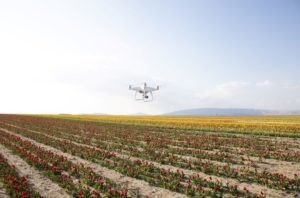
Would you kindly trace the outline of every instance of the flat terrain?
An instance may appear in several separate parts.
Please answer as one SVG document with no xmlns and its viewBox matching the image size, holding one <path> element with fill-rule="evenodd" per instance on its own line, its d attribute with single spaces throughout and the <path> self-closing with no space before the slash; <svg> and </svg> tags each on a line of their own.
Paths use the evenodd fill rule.
<svg viewBox="0 0 300 198">
<path fill-rule="evenodd" d="M 32 197 L 41 195 L 47 197 L 177 197 L 298 197 L 300 192 L 300 117 L 294 116 L 232 117 L 174 117 L 152 116 L 86 116 L 64 115 L 0 115 L 0 155 L 3 159 L 0 163 L 6 170 L 10 169 L 15 170 L 15 177 L 26 179 L 28 188 L 26 192 Z M 0 174 L 0 184 L 1 195 L 16 196 L 9 190 L 15 188 L 15 183 L 9 185 L 5 182 L 10 172 L 4 176 Z M 26 190 L 18 189 L 19 196 Z"/>
<path fill-rule="evenodd" d="M 86 120 L 102 122 L 120 123 L 127 124 L 142 125 L 174 128 L 198 130 L 212 132 L 220 132 L 243 133 L 255 133 L 267 135 L 284 136 L 295 136 L 300 137 L 300 116 L 105 116 L 83 115 L 40 115 L 43 116 L 67 119 Z"/>
</svg>

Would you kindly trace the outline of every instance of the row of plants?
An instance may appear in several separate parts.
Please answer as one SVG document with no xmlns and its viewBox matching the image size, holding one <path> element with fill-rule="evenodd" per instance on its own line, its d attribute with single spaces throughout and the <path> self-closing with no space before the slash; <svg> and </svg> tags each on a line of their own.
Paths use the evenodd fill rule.
<svg viewBox="0 0 300 198">
<path fill-rule="evenodd" d="M 207 131 L 226 132 L 231 133 L 256 134 L 282 136 L 299 137 L 300 126 L 299 121 L 299 116 L 230 116 L 166 116 L 104 116 L 82 115 L 46 115 L 47 117 L 63 119 L 81 120 L 86 120 L 105 123 L 122 124 L 155 126 L 166 128 L 177 128 Z"/>
<path fill-rule="evenodd" d="M 103 152 L 109 152 L 116 151 L 126 153 L 130 155 L 158 162 L 164 164 L 169 164 L 173 166 L 204 172 L 208 174 L 234 178 L 241 181 L 263 184 L 276 189 L 292 191 L 294 190 L 299 191 L 299 181 L 298 177 L 291 179 L 282 174 L 275 174 L 265 171 L 261 172 L 256 170 L 246 168 L 236 169 L 232 168 L 230 164 L 224 165 L 229 168 L 223 170 L 223 166 L 218 166 L 212 163 L 200 161 L 186 160 L 169 151 L 183 149 L 182 154 L 189 153 L 184 151 L 199 149 L 200 148 L 190 148 L 189 145 L 197 144 L 197 142 L 182 138 L 174 141 L 166 136 L 180 133 L 177 131 L 164 134 L 160 131 L 151 131 L 142 132 L 133 140 L 134 136 L 141 128 L 130 127 L 128 128 L 121 128 L 124 126 L 110 126 L 111 124 L 88 123 L 82 122 L 56 120 L 54 119 L 39 118 L 31 120 L 25 116 L 27 120 L 22 122 L 18 119 L 18 124 L 24 127 L 40 131 L 46 134 L 67 139 L 81 143 L 101 148 Z M 275 150 L 281 147 L 270 147 L 269 152 L 267 149 L 263 150 L 260 147 L 256 148 L 255 144 L 251 145 L 247 139 L 236 136 L 233 139 L 234 144 L 246 144 L 244 150 L 239 148 L 233 150 L 229 146 L 223 147 L 229 137 L 225 136 L 217 137 L 218 136 L 197 135 L 201 141 L 199 147 L 203 145 L 213 146 L 209 148 L 216 148 L 223 149 L 226 153 L 255 156 L 261 156 L 265 155 L 270 158 L 277 155 L 283 160 L 288 160 L 279 155 L 282 154 L 286 157 L 286 152 Z M 54 141 L 42 134 L 39 138 L 43 138 Z M 297 155 L 287 155 L 292 159 L 297 158 Z M 61 141 L 72 145 L 70 147 L 74 146 L 73 142 L 65 141 Z M 30 131 L 26 131 L 27 135 L 32 134 Z M 282 142 L 281 148 L 287 144 Z M 12 127 L 7 129 L 14 130 L 18 130 Z M 187 136 L 196 137 L 193 134 Z M 226 140 L 225 143 L 222 144 L 222 140 Z M 21 130 L 20 134 L 26 133 Z M 156 139 L 155 135 L 160 135 Z M 264 140 L 265 145 L 268 141 Z M 186 178 L 183 182 L 187 183 Z M 141 150 L 137 147 L 144 148 Z M 135 144 L 140 141 L 140 144 Z M 250 149 L 247 149 L 250 144 Z M 78 155 L 75 152 L 71 153 Z M 129 129 L 135 129 L 132 131 Z"/>
<path fill-rule="evenodd" d="M 224 137 L 228 144 L 240 145 L 240 141 L 236 142 L 232 140 L 237 138 L 243 140 L 243 146 L 248 146 L 254 144 L 257 146 L 261 145 L 260 139 L 258 137 L 257 141 L 250 141 L 253 139 L 246 138 L 242 136 L 233 135 L 215 134 L 211 133 L 211 134 L 198 133 L 186 131 L 178 130 L 162 130 L 161 128 L 145 126 L 138 126 L 111 124 L 103 123 L 89 122 L 69 120 L 54 119 L 42 117 L 21 116 L 7 115 L 10 120 L 25 121 L 28 123 L 32 122 L 34 125 L 39 126 L 43 125 L 50 128 L 71 130 L 75 132 L 79 133 L 84 130 L 94 133 L 98 131 L 102 134 L 106 132 L 110 133 L 114 133 L 130 131 L 131 133 L 126 135 L 134 134 L 134 132 L 135 137 L 143 137 L 144 134 L 149 136 L 150 139 L 152 134 L 154 134 L 154 138 L 160 139 L 169 138 L 170 140 L 181 141 L 192 141 L 196 139 L 203 136 L 207 138 L 212 138 L 215 143 L 219 138 L 222 142 Z M 271 144 L 268 145 L 278 146 L 278 143 Z M 2 119 L 6 117 L 2 115 Z M 127 133 L 122 133 L 125 135 Z"/>
<path fill-rule="evenodd" d="M 68 141 L 61 141 L 52 139 L 48 137 L 42 137 L 38 135 L 23 133 L 23 135 L 63 151 L 97 163 L 101 166 L 116 170 L 121 173 L 128 176 L 147 181 L 152 185 L 168 189 L 177 192 L 186 194 L 190 196 L 202 195 L 205 196 L 221 197 L 225 194 L 231 194 L 237 196 L 250 197 L 259 196 L 245 191 L 241 191 L 237 189 L 237 186 L 233 185 L 225 185 L 221 182 L 198 177 L 190 177 L 179 171 L 175 172 L 154 166 L 154 164 L 141 160 L 132 160 L 118 157 L 112 152 L 105 152 L 99 149 L 92 149 L 74 144 Z M 0 130 L 2 136 L 15 142 L 24 142 L 23 140 L 15 136 Z M 37 147 L 37 152 L 41 148 Z M 31 146 L 30 150 L 34 150 Z M 25 142 L 24 144 L 30 144 Z"/>
<path fill-rule="evenodd" d="M 113 182 L 92 171 L 90 168 L 86 167 L 82 164 L 78 165 L 73 163 L 69 161 L 66 157 L 57 155 L 51 152 L 43 150 L 42 148 L 35 145 L 27 141 L 22 141 L 19 137 L 5 133 L 0 133 L 4 136 L 0 138 L 0 143 L 4 145 L 13 151 L 13 153 L 18 155 L 33 167 L 42 172 L 46 176 L 54 182 L 57 183 L 67 191 L 71 195 L 74 197 L 100 197 L 104 196 L 109 197 L 127 197 L 127 188 L 125 187 L 119 190 L 117 185 Z M 74 178 L 80 180 L 79 183 L 74 181 Z"/>
<path fill-rule="evenodd" d="M 203 150 L 192 150 L 188 148 L 177 148 L 171 147 L 167 149 L 165 148 L 153 147 L 148 147 L 148 145 L 142 144 L 138 145 L 130 142 L 118 140 L 117 142 L 105 141 L 99 139 L 98 137 L 92 136 L 78 135 L 73 135 L 73 133 L 67 132 L 51 131 L 47 130 L 46 134 L 56 137 L 70 140 L 76 142 L 90 145 L 95 146 L 102 149 L 114 151 L 122 153 L 130 153 L 132 152 L 136 154 L 139 153 L 139 155 L 134 155 L 137 157 L 143 157 L 143 154 L 148 152 L 157 153 L 157 150 L 160 150 L 162 154 L 166 156 L 181 155 L 185 155 L 195 157 L 201 159 L 206 159 L 218 161 L 223 162 L 238 164 L 243 164 L 243 160 L 237 160 L 235 156 L 222 152 L 217 152 L 213 153 L 213 154 L 207 151 Z M 0 126 L 9 128 L 10 130 L 17 127 L 7 125 L 5 126 L 0 124 Z M 46 130 L 40 129 L 42 132 Z M 21 130 L 27 130 L 26 128 Z"/>
<path fill-rule="evenodd" d="M 259 172 L 244 168 L 236 169 L 231 168 L 229 164 L 222 167 L 213 164 L 208 162 L 203 163 L 199 164 L 192 164 L 191 161 L 185 162 L 178 162 L 172 158 L 164 162 L 164 164 L 167 163 L 171 165 L 187 169 L 197 170 L 205 173 L 220 176 L 234 178 L 242 182 L 253 182 L 269 186 L 269 187 L 284 190 L 299 190 L 299 180 L 290 179 L 280 174 L 272 174 L 268 172 L 264 172 L 260 173 Z M 99 157 L 94 154 L 90 154 L 90 148 L 85 146 L 77 145 L 72 142 L 68 141 L 55 140 L 56 146 L 60 141 L 60 149 L 66 152 L 70 152 L 74 155 L 79 155 L 84 158 L 91 160 L 95 160 Z M 54 140 L 53 138 L 51 141 L 51 137 L 41 134 L 37 134 L 35 135 L 30 132 L 25 133 L 23 130 L 23 134 L 33 137 L 39 138 L 39 140 L 47 140 L 43 142 L 53 142 Z M 108 151 L 98 150 L 100 149 L 93 149 L 96 151 L 109 154 L 112 156 L 100 156 L 104 159 L 109 158 L 114 161 L 120 161 L 120 158 L 113 153 L 109 153 Z M 156 155 L 152 156 L 151 160 L 156 161 L 162 163 L 164 157 Z M 77 147 L 79 151 L 80 149 L 80 154 L 73 150 Z M 83 151 L 87 150 L 87 153 L 83 152 Z M 133 176 L 138 177 L 138 174 Z M 91 158 L 88 157 L 91 156 Z"/>
<path fill-rule="evenodd" d="M 212 160 L 223 162 L 243 164 L 245 159 L 244 157 L 239 157 L 240 155 L 244 156 L 246 154 L 250 156 L 261 157 L 259 158 L 275 159 L 287 161 L 300 161 L 300 152 L 291 151 L 287 152 L 271 149 L 266 146 L 264 149 L 250 148 L 232 148 L 229 146 L 223 146 L 228 143 L 225 141 L 223 145 L 220 141 L 216 147 L 216 143 L 217 140 L 214 136 L 213 138 L 209 137 L 208 138 L 204 137 L 201 141 L 195 142 L 197 141 L 185 143 L 179 142 L 172 145 L 172 143 L 165 141 L 160 140 L 148 142 L 150 141 L 146 138 L 142 141 L 138 142 L 129 136 L 129 137 L 116 138 L 114 135 L 109 136 L 113 139 L 109 139 L 108 134 L 104 139 L 103 134 L 101 134 L 82 131 L 79 135 L 77 131 L 68 130 L 62 131 L 58 129 L 49 129 L 49 128 L 40 126 L 37 130 L 43 131 L 58 137 L 70 139 L 74 141 L 85 143 L 93 140 L 94 145 L 102 145 L 103 147 L 109 143 L 109 146 L 113 144 L 117 147 L 124 147 L 127 145 L 134 145 L 134 147 L 151 148 L 156 149 L 163 150 L 168 153 L 191 156 L 203 159 L 207 159 Z M 216 149 L 220 150 L 214 154 L 205 151 L 206 149 L 210 151 Z M 244 140 L 237 142 L 241 145 L 245 144 Z M 35 125 L 35 130 L 40 125 Z M 131 131 L 126 135 L 131 134 Z M 263 145 L 267 144 L 266 141 Z M 195 146 L 196 143 L 199 146 Z M 234 139 L 231 141 L 235 141 Z"/>
<path fill-rule="evenodd" d="M 162 128 L 191 130 L 198 130 L 210 132 L 232 133 L 237 134 L 250 134 L 285 137 L 299 137 L 300 126 L 299 121 L 299 116 L 231 116 L 233 117 L 225 116 L 155 116 L 102 116 L 80 115 L 47 115 L 47 117 L 62 119 L 83 120 L 87 120 L 97 122 L 119 124 L 127 124 L 141 126 L 154 126 Z"/>
<path fill-rule="evenodd" d="M 286 151 L 289 144 L 278 144 L 278 142 L 271 143 L 267 141 L 257 141 L 254 139 L 246 139 L 227 137 L 228 138 L 223 138 L 212 136 L 199 135 L 198 139 L 193 136 L 186 135 L 185 140 L 172 140 L 172 138 L 153 137 L 149 136 L 150 132 L 144 133 L 144 136 L 139 135 L 131 130 L 129 131 L 123 129 L 123 133 L 116 133 L 118 132 L 103 130 L 107 126 L 98 127 L 99 131 L 90 126 L 87 129 L 83 123 L 79 128 L 78 125 L 72 125 L 72 122 L 68 122 L 67 125 L 63 124 L 61 120 L 57 121 L 46 120 L 45 122 L 39 122 L 37 121 L 33 123 L 30 128 L 34 128 L 39 130 L 46 131 L 55 135 L 63 134 L 63 136 L 71 135 L 67 138 L 71 138 L 82 141 L 86 139 L 94 139 L 94 141 L 102 141 L 108 141 L 111 143 L 118 143 L 124 145 L 128 144 L 137 145 L 141 147 L 152 147 L 161 149 L 165 148 L 169 152 L 176 154 L 181 154 L 177 152 L 179 149 L 174 149 L 174 147 L 182 147 L 180 150 L 184 149 L 183 152 L 187 154 L 193 153 L 192 157 L 197 157 L 219 161 L 216 159 L 210 159 L 215 155 L 208 155 L 202 151 L 191 151 L 190 148 L 193 148 L 201 150 L 209 150 L 218 149 L 222 155 L 217 157 L 223 162 L 237 163 L 237 159 L 241 163 L 241 159 L 237 158 L 233 161 L 233 156 L 244 154 L 236 151 L 240 148 L 236 149 L 230 149 L 231 146 L 238 146 L 245 149 L 250 156 L 282 160 L 287 161 L 300 161 L 300 152 L 294 151 Z M 231 154 L 228 159 L 228 153 L 226 157 L 221 156 L 226 152 Z M 75 134 L 81 137 L 79 140 L 77 136 L 69 137 Z M 253 145 L 250 147 L 249 141 Z M 46 118 L 37 118 L 41 120 Z M 227 147 L 223 147 L 226 143 Z M 30 126 L 28 123 L 26 127 Z M 61 128 L 66 127 L 64 130 Z M 194 154 L 197 152 L 197 155 Z"/>
<path fill-rule="evenodd" d="M 139 157 L 150 160 L 158 162 L 162 164 L 167 164 L 172 165 L 176 167 L 194 170 L 203 172 L 207 174 L 210 174 L 225 177 L 229 177 L 237 179 L 240 181 L 252 182 L 256 182 L 260 184 L 266 185 L 273 188 L 282 189 L 286 189 L 290 190 L 299 189 L 299 185 L 297 185 L 297 181 L 293 179 L 288 178 L 282 174 L 266 172 L 259 172 L 255 169 L 244 169 L 246 168 L 232 169 L 230 165 L 231 164 L 227 164 L 222 167 L 208 162 L 203 162 L 200 160 L 195 161 L 183 159 L 178 157 L 174 155 L 169 155 L 165 153 L 161 152 L 157 152 L 153 150 L 148 149 L 146 152 L 136 149 L 135 150 L 133 146 L 130 154 L 133 156 Z M 43 133 L 39 135 L 43 137 Z"/>
</svg>

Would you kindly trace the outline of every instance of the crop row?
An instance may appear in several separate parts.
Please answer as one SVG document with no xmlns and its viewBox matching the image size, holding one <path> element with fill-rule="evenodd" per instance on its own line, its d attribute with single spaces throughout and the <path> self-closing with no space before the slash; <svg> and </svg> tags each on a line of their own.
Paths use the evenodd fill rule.
<svg viewBox="0 0 300 198">
<path fill-rule="evenodd" d="M 74 136 L 71 134 L 54 131 L 48 133 L 55 136 L 77 142 L 95 146 L 102 149 L 122 152 L 123 151 L 128 152 L 134 156 L 139 157 L 146 157 L 145 154 L 148 153 L 154 157 L 150 158 L 149 157 L 146 159 L 153 159 L 157 158 L 161 160 L 160 162 L 164 164 L 168 164 L 168 161 L 165 161 L 164 158 L 171 160 L 179 161 L 181 163 L 185 163 L 188 161 L 175 155 L 178 154 L 189 154 L 195 157 L 225 162 L 229 162 L 231 163 L 235 161 L 231 160 L 232 156 L 229 156 L 224 153 L 218 152 L 214 154 L 209 153 L 204 151 L 194 151 L 188 149 L 184 150 L 176 148 L 171 148 L 167 150 L 155 151 L 159 148 L 148 148 L 147 146 L 143 146 L 143 149 L 137 147 L 132 144 L 126 144 L 126 140 L 122 145 L 121 143 L 109 142 L 99 140 L 94 137 L 91 138 Z M 5 127 L 11 130 L 16 130 L 16 128 L 12 126 L 6 126 L 0 123 L 0 126 Z M 198 160 L 197 159 L 198 163 L 202 160 Z M 25 130 L 27 129 L 22 129 Z"/>
<path fill-rule="evenodd" d="M 253 141 L 251 139 L 240 136 L 228 134 L 220 134 L 210 133 L 209 135 L 202 133 L 197 133 L 188 131 L 176 130 L 170 130 L 146 126 L 123 125 L 104 123 L 88 122 L 69 120 L 54 119 L 42 117 L 20 116 L 9 115 L 7 116 L 2 115 L 0 119 L 5 119 L 5 118 L 9 121 L 17 121 L 21 123 L 31 123 L 35 126 L 43 126 L 57 130 L 70 130 L 80 134 L 81 133 L 87 131 L 87 132 L 104 134 L 106 133 L 116 135 L 123 135 L 123 137 L 128 137 L 133 135 L 137 138 L 143 138 L 148 137 L 150 142 L 153 137 L 156 140 L 168 140 L 178 142 L 192 142 L 194 141 L 202 143 L 202 139 L 204 136 L 203 142 L 212 141 L 208 143 L 214 143 L 218 144 L 218 142 L 225 143 L 232 146 L 253 147 L 263 148 L 268 147 L 268 149 L 277 148 L 280 146 L 279 142 L 266 144 L 263 144 L 267 141 L 263 141 L 257 138 Z M 242 140 L 242 144 L 240 144 Z"/>
<path fill-rule="evenodd" d="M 167 149 L 165 148 L 161 149 L 158 147 L 149 147 L 144 144 L 137 145 L 126 141 L 126 140 L 114 142 L 109 141 L 103 141 L 95 136 L 86 136 L 82 135 L 82 136 L 75 135 L 71 132 L 65 132 L 53 131 L 49 132 L 47 129 L 47 134 L 51 134 L 51 136 L 57 137 L 70 140 L 75 142 L 82 143 L 95 146 L 98 148 L 119 152 L 134 154 L 135 157 L 142 157 L 146 153 L 152 153 L 156 159 L 158 156 L 164 156 L 167 158 L 173 158 L 173 160 L 185 162 L 187 161 L 175 155 L 186 155 L 196 157 L 200 159 L 206 159 L 224 162 L 242 164 L 241 160 L 236 160 L 233 155 L 230 155 L 226 153 L 221 152 L 217 152 L 213 154 L 203 150 L 193 150 L 182 148 L 175 148 L 171 147 Z M 15 129 L 16 127 L 0 123 L 0 126 L 6 128 L 11 129 Z M 162 159 L 161 163 L 167 163 L 169 162 L 164 162 L 164 158 L 160 157 L 159 159 Z M 42 131 L 45 133 L 45 129 L 39 129 Z M 27 130 L 26 128 L 22 130 Z"/>
<path fill-rule="evenodd" d="M 265 171 L 259 172 L 255 169 L 250 169 L 245 167 L 235 168 L 231 168 L 231 164 L 226 164 L 222 166 L 216 165 L 212 163 L 205 161 L 199 160 L 189 160 L 181 158 L 175 155 L 155 151 L 155 149 L 150 149 L 141 151 L 131 146 L 131 150 L 128 151 L 130 155 L 137 157 L 158 162 L 162 164 L 168 164 L 176 167 L 181 168 L 189 169 L 203 172 L 207 174 L 219 176 L 223 177 L 227 177 L 236 179 L 242 182 L 255 182 L 261 184 L 266 185 L 272 188 L 284 190 L 299 190 L 300 184 L 300 179 L 288 179 L 285 175 L 276 173 L 272 173 Z M 111 152 L 115 149 L 110 145 L 104 148 L 109 150 L 100 150 L 106 152 Z M 36 134 L 35 136 L 43 138 L 49 137 L 43 134 Z M 33 136 L 31 131 L 27 131 L 29 135 Z M 75 144 L 71 142 L 66 142 L 71 145 L 70 147 Z M 89 145 L 92 145 L 92 138 L 89 142 Z M 103 144 L 99 144 L 98 146 L 103 148 Z M 81 147 L 85 148 L 87 147 L 75 145 Z M 23 128 L 23 133 L 25 133 Z"/>
<path fill-rule="evenodd" d="M 98 123 L 40 118 L 21 116 L 6 122 L 26 128 L 28 129 L 22 129 L 4 124 L 0 126 L 35 140 L 54 147 L 53 142 L 60 145 L 56 148 L 98 163 L 103 166 L 113 169 L 133 177 L 147 181 L 151 184 L 175 191 L 192 195 L 202 192 L 195 181 L 197 176 L 189 177 L 185 175 L 183 177 L 173 176 L 177 182 L 178 188 L 169 187 L 168 182 L 173 183 L 155 176 L 165 174 L 158 170 L 158 166 L 151 165 L 154 169 L 155 175 L 144 174 L 140 171 L 136 171 L 144 165 L 148 166 L 148 161 L 127 159 L 113 152 L 124 153 L 131 156 L 166 164 L 181 168 L 188 169 L 227 178 L 233 178 L 242 182 L 256 183 L 276 189 L 288 191 L 299 191 L 300 181 L 296 173 L 294 179 L 287 178 L 285 175 L 272 173 L 244 167 L 238 168 L 234 168 L 229 164 L 219 165 L 198 159 L 189 160 L 178 155 L 188 155 L 200 158 L 204 158 L 217 161 L 239 163 L 235 154 L 279 159 L 287 161 L 298 161 L 299 157 L 299 152 L 284 151 L 288 145 L 282 141 L 277 145 L 276 141 L 269 144 L 266 140 L 250 136 L 247 137 L 231 136 L 220 135 L 222 136 L 209 135 L 201 133 L 188 133 L 186 137 L 179 135 L 178 138 L 173 137 L 181 132 L 179 131 L 168 131 L 167 135 L 161 131 L 154 128 L 118 125 Z M 230 187 L 222 186 L 221 190 L 212 186 L 201 186 L 205 191 L 218 194 L 229 193 L 234 194 Z M 221 155 L 214 155 L 203 150 L 218 149 Z M 87 146 L 75 144 L 75 142 L 84 144 L 98 148 L 93 149 Z M 247 189 L 242 192 L 237 192 L 242 194 L 248 196 Z M 40 131 L 42 133 L 33 133 L 29 129 Z M 49 136 L 62 138 L 67 140 L 58 140 Z M 165 171 L 171 174 L 175 174 L 171 171 Z M 229 158 L 224 160 L 224 156 L 228 156 Z M 141 132 L 141 128 L 147 131 Z M 91 155 L 87 152 L 92 150 Z M 104 155 L 98 155 L 99 152 Z M 125 165 L 129 163 L 129 167 Z M 145 172 L 149 171 L 145 168 Z"/>
<path fill-rule="evenodd" d="M 193 167 L 194 169 L 210 174 L 215 174 L 213 175 L 235 178 L 241 181 L 255 182 L 270 186 L 270 187 L 280 189 L 286 189 L 290 190 L 299 189 L 299 181 L 293 179 L 291 180 L 282 175 L 278 174 L 272 174 L 267 172 L 257 173 L 259 172 L 249 170 L 244 168 L 239 170 L 231 168 L 228 164 L 222 167 L 216 166 L 212 164 L 208 163 L 204 163 L 199 166 Z M 79 155 L 73 150 L 76 147 L 82 151 L 87 150 L 89 151 L 90 149 L 86 147 L 77 145 L 72 143 L 73 142 L 56 140 L 56 143 L 62 142 L 61 143 L 60 149 L 65 149 L 65 151 L 71 151 L 72 154 Z M 25 133 L 23 130 L 23 134 L 32 138 L 39 138 L 39 140 L 44 140 L 44 142 L 53 142 L 49 137 L 42 134 L 33 134 L 29 132 Z M 180 165 L 186 168 L 191 168 L 191 164 L 185 164 L 181 163 Z M 98 156 L 92 155 L 92 157 L 90 153 L 91 158 L 88 159 L 93 160 L 98 159 Z M 171 161 L 171 165 L 178 166 L 179 164 L 174 161 Z M 112 156 L 115 158 L 109 158 L 114 161 L 117 161 L 118 158 L 116 156 Z M 83 153 L 82 157 L 88 157 L 87 153 Z M 156 161 L 162 160 L 159 156 Z M 140 175 L 135 175 L 136 178 Z M 68 144 L 68 150 L 66 148 Z M 156 160 L 153 157 L 152 160 Z M 100 150 L 96 150 L 99 151 L 104 151 Z"/>
<path fill-rule="evenodd" d="M 205 162 L 201 162 L 201 160 L 194 161 L 190 160 L 183 159 L 173 155 L 169 155 L 164 153 L 155 152 L 155 150 L 151 149 L 146 150 L 146 152 L 140 151 L 136 149 L 132 148 L 130 154 L 133 156 L 140 157 L 151 160 L 156 161 L 163 164 L 169 164 L 177 167 L 201 171 L 208 174 L 213 174 L 219 176 L 235 178 L 241 181 L 256 182 L 263 184 L 268 185 L 273 188 L 287 188 L 283 186 L 286 184 L 288 179 L 284 175 L 280 174 L 272 174 L 266 171 L 259 173 L 255 170 L 251 170 L 243 168 L 237 169 L 230 168 L 230 165 L 226 165 L 222 167 Z M 104 144 L 99 144 L 99 147 L 103 147 Z M 109 147 L 110 151 L 113 150 L 113 147 Z M 288 184 L 294 182 L 290 180 Z M 269 180 L 273 181 L 270 184 Z M 81 137 L 76 139 L 82 139 Z M 274 178 L 278 178 L 275 181 Z"/>
<path fill-rule="evenodd" d="M 254 195 L 247 191 L 242 192 L 237 189 L 237 186 L 228 184 L 224 184 L 218 181 L 207 180 L 198 176 L 189 177 L 183 174 L 183 172 L 174 172 L 161 168 L 156 167 L 151 163 L 140 160 L 133 160 L 117 157 L 113 152 L 107 152 L 97 149 L 91 149 L 87 147 L 77 145 L 67 141 L 61 141 L 48 138 L 33 134 L 30 135 L 25 132 L 22 134 L 26 136 L 53 147 L 91 161 L 98 163 L 102 166 L 112 169 L 114 169 L 121 173 L 135 178 L 144 180 L 153 185 L 169 189 L 170 190 L 186 194 L 192 196 L 208 196 L 221 197 L 225 193 L 229 193 L 234 195 L 250 197 Z M 13 138 L 14 142 L 23 142 L 20 138 L 15 137 L 3 131 L 0 132 L 6 139 Z"/>
<path fill-rule="evenodd" d="M 2 132 L 3 137 L 0 137 L 0 143 L 11 149 L 14 153 L 18 155 L 22 158 L 29 164 L 35 168 L 41 171 L 49 178 L 56 183 L 57 183 L 62 187 L 70 194 L 75 197 L 83 197 L 81 196 L 90 197 L 90 196 L 97 197 L 101 197 L 101 195 L 105 195 L 108 197 L 126 197 L 127 193 L 127 189 L 123 188 L 120 192 L 116 187 L 117 185 L 111 181 L 95 173 L 90 169 L 81 164 L 81 165 L 74 164 L 67 160 L 64 156 L 60 156 L 48 151 L 46 151 L 39 147 L 27 141 L 22 141 L 19 137 Z M 84 185 L 91 186 L 94 190 L 82 185 L 78 185 L 73 178 L 80 179 Z"/>
<path fill-rule="evenodd" d="M 112 129 L 110 128 L 106 129 L 107 125 L 102 126 L 97 123 L 89 123 L 88 125 L 83 122 L 78 124 L 74 121 L 54 120 L 42 118 L 37 118 L 37 120 L 33 119 L 32 123 L 28 122 L 25 127 L 47 131 L 56 135 L 60 132 L 65 135 L 79 135 L 83 142 L 85 138 L 97 141 L 107 141 L 124 145 L 128 144 L 137 145 L 141 147 L 153 147 L 160 150 L 167 149 L 166 152 L 170 152 L 174 154 L 181 154 L 173 147 L 181 147 L 182 153 L 191 154 L 190 148 L 202 150 L 209 150 L 218 149 L 222 155 L 215 158 L 210 158 L 215 156 L 213 155 L 208 155 L 201 151 L 197 153 L 192 152 L 193 157 L 205 158 L 207 159 L 233 163 L 237 163 L 236 158 L 233 162 L 233 155 L 242 155 L 246 153 L 251 156 L 289 161 L 300 161 L 300 152 L 292 151 L 286 151 L 288 146 L 287 144 L 280 144 L 277 142 L 271 142 L 248 138 L 217 137 L 197 134 L 197 136 L 187 134 L 184 139 L 179 139 L 175 140 L 165 135 L 157 136 L 156 131 L 153 136 L 148 130 L 142 136 L 140 132 L 135 133 L 134 130 L 120 129 L 116 127 Z M 231 146 L 238 146 L 238 149 L 230 149 Z M 239 147 L 247 152 L 238 152 Z M 223 152 L 231 153 L 231 155 L 226 153 L 226 157 Z M 224 148 L 225 143 L 227 146 Z"/>
<path fill-rule="evenodd" d="M 82 115 L 47 115 L 47 117 L 64 119 L 83 120 L 87 120 L 108 123 L 106 122 L 117 124 L 122 123 L 126 124 L 137 125 L 158 126 L 162 128 L 177 128 L 197 130 L 233 133 L 240 133 L 247 134 L 251 133 L 268 135 L 277 136 L 282 136 L 299 137 L 299 134 L 296 133 L 300 131 L 299 117 L 295 116 L 231 116 L 233 117 L 225 116 L 198 116 L 200 117 L 192 116 L 194 117 L 188 116 L 104 116 Z"/>
<path fill-rule="evenodd" d="M 272 136 L 299 137 L 300 126 L 299 121 L 299 117 L 295 116 L 248 116 L 235 116 L 231 117 L 225 116 L 201 116 L 197 117 L 183 116 L 175 116 L 171 117 L 165 116 L 104 116 L 78 115 L 48 115 L 47 117 L 78 120 L 87 120 L 101 122 L 108 122 L 116 124 L 122 123 L 127 124 L 154 126 L 157 126 L 161 128 L 190 129 L 194 130 L 209 131 L 227 133 L 252 134 L 259 134 Z"/>
</svg>

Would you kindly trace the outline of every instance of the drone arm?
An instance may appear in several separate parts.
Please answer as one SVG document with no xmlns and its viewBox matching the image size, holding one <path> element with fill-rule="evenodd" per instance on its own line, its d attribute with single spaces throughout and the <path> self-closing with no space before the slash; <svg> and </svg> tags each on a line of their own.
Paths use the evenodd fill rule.
<svg viewBox="0 0 300 198">
<path fill-rule="evenodd" d="M 132 87 L 130 84 L 129 89 L 129 90 L 140 91 L 141 91 L 141 88 L 139 87 Z"/>
<path fill-rule="evenodd" d="M 147 92 L 151 92 L 159 90 L 159 86 L 155 87 L 157 88 L 151 87 L 147 87 L 146 90 Z"/>
</svg>

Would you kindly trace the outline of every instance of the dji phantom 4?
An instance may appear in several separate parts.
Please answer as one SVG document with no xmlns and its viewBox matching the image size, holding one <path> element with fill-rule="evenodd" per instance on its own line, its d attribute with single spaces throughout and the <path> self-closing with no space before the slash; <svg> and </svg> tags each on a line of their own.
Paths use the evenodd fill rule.
<svg viewBox="0 0 300 198">
<path fill-rule="evenodd" d="M 136 91 L 135 96 L 135 100 L 143 100 L 145 102 L 149 102 L 153 100 L 153 96 L 152 92 L 155 91 L 159 90 L 159 86 L 157 86 L 157 88 L 148 87 L 146 83 L 142 83 L 144 84 L 140 87 L 131 87 L 133 86 L 129 85 L 129 90 L 131 90 Z M 141 94 L 141 97 L 136 96 L 139 94 Z M 147 94 L 150 93 L 150 96 Z"/>
</svg>

